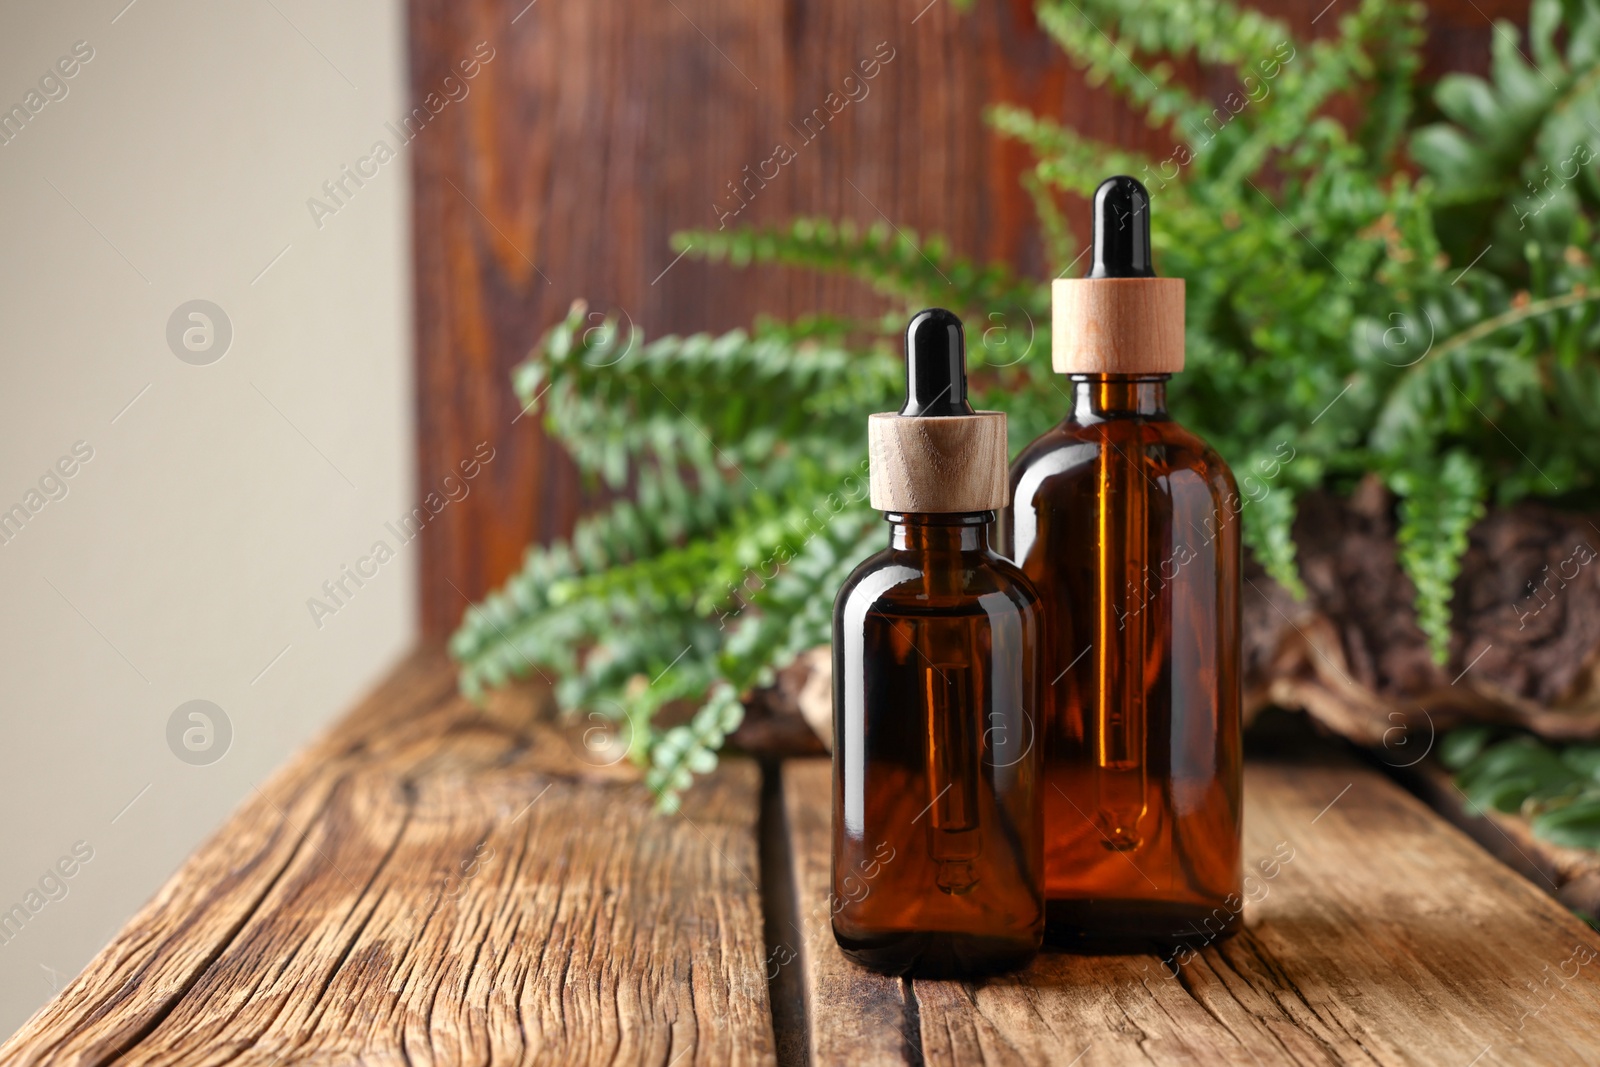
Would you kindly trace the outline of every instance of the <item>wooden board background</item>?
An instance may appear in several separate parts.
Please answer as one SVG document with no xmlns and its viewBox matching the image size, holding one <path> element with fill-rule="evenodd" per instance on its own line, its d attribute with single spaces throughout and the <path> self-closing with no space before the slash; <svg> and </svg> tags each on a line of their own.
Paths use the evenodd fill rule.
<svg viewBox="0 0 1600 1067">
<path fill-rule="evenodd" d="M 1170 140 L 1104 90 L 1091 90 L 1034 23 L 1029 0 L 979 0 L 966 16 L 927 0 L 788 0 L 764 5 L 732 0 L 410 0 L 412 97 L 420 101 L 485 41 L 494 51 L 463 102 L 450 106 L 413 144 L 419 500 L 485 441 L 497 450 L 469 497 L 440 513 L 422 541 L 422 608 L 425 633 L 446 634 L 467 605 L 514 571 L 528 542 L 564 535 L 586 501 L 571 465 L 529 417 L 520 419 L 508 372 L 576 297 L 624 313 L 651 336 L 746 326 L 756 313 L 862 312 L 873 300 L 854 283 L 771 270 L 741 272 L 673 257 L 667 238 L 677 229 L 717 226 L 715 204 L 747 164 L 753 168 L 882 41 L 895 51 L 864 99 L 847 107 L 740 215 L 737 222 L 776 223 L 803 214 L 877 222 L 880 210 L 905 227 L 948 235 L 957 252 L 982 259 L 1002 258 L 1033 274 L 1044 268 L 1032 208 L 1016 183 L 1028 155 L 985 129 L 981 111 L 1000 100 L 1024 104 L 1105 140 L 1161 152 Z M 1485 69 L 1491 18 L 1525 18 L 1526 0 L 1432 0 L 1429 69 Z M 1300 34 L 1328 30 L 1355 0 L 1262 0 L 1261 8 L 1287 19 Z"/>
</svg>

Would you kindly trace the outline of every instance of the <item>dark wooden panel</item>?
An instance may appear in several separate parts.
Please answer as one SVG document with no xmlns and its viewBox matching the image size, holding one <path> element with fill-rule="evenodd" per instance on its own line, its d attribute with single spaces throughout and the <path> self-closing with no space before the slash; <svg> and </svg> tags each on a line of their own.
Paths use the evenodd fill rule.
<svg viewBox="0 0 1600 1067">
<path fill-rule="evenodd" d="M 420 102 L 485 41 L 494 51 L 462 101 L 447 106 L 414 140 L 419 498 L 486 442 L 497 451 L 467 498 L 442 510 L 422 536 L 423 628 L 435 635 L 453 628 L 464 607 L 518 567 L 525 544 L 567 533 L 586 499 L 570 464 L 529 417 L 519 419 L 508 372 L 576 297 L 625 312 L 652 335 L 745 326 L 757 312 L 864 311 L 875 305 L 854 283 L 766 269 L 741 273 L 688 260 L 673 265 L 667 237 L 678 228 L 716 226 L 719 204 L 734 204 L 726 187 L 788 140 L 798 157 L 752 199 L 736 222 L 776 223 L 803 213 L 877 221 L 880 210 L 904 226 L 945 233 L 964 255 L 1005 258 L 1027 273 L 1043 267 L 1033 210 L 1016 183 L 1028 154 L 994 137 L 981 122 L 985 105 L 1010 100 L 1053 114 L 1097 137 L 1160 152 L 1168 138 L 1104 90 L 1091 90 L 1035 25 L 1028 0 L 986 0 L 962 17 L 943 0 L 861 4 L 840 0 L 798 0 L 760 5 L 727 0 L 541 0 L 411 0 L 411 95 Z M 1483 66 L 1489 23 L 1468 0 L 1436 3 L 1437 49 L 1430 66 Z M 893 51 L 869 89 L 806 144 L 792 129 L 879 48 Z M 1319 5 L 1275 0 L 1266 6 L 1304 32 L 1330 30 L 1340 12 L 1336 5 L 1313 27 Z M 1516 1 L 1483 8 L 1495 16 L 1526 5 Z"/>
</svg>

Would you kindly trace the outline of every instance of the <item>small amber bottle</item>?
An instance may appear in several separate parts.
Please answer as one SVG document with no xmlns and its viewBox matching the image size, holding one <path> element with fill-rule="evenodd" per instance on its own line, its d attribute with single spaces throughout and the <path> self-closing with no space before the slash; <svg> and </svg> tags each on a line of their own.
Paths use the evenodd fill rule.
<svg viewBox="0 0 1600 1067">
<path fill-rule="evenodd" d="M 1216 451 L 1168 417 L 1165 381 L 1184 366 L 1184 282 L 1155 276 L 1151 259 L 1148 193 L 1135 179 L 1118 176 L 1103 183 L 1095 193 L 1094 262 L 1087 277 L 1053 283 L 1053 366 L 1069 377 L 1070 414 L 1023 450 L 1011 468 L 1013 506 L 1002 525 L 1001 546 L 1036 584 L 1046 608 L 1044 766 L 1046 942 L 1094 951 L 1211 943 L 1237 930 L 1241 912 L 1240 503 L 1233 476 Z"/>
<path fill-rule="evenodd" d="M 967 400 L 962 324 L 948 311 L 930 308 L 913 318 L 907 332 L 908 399 L 901 412 L 870 417 L 871 503 L 891 522 L 890 546 L 862 563 L 841 587 L 834 608 L 833 932 L 845 955 L 875 970 L 923 976 L 967 976 L 1024 967 L 1039 948 L 1043 925 L 1036 718 L 1041 615 L 1038 598 L 1019 570 L 989 547 L 988 529 L 1007 494 L 1005 415 L 973 411 Z"/>
</svg>

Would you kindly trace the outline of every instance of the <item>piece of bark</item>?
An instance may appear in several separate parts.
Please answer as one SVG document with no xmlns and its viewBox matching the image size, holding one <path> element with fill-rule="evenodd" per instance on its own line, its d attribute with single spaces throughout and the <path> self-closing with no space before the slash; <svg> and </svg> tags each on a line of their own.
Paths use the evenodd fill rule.
<svg viewBox="0 0 1600 1067">
<path fill-rule="evenodd" d="M 831 749 L 832 722 L 831 647 L 824 645 L 801 654 L 788 666 L 778 671 L 772 685 L 754 691 L 745 700 L 746 718 L 728 740 L 740 750 L 759 756 L 778 758 L 824 754 Z"/>
<path fill-rule="evenodd" d="M 452 664 L 432 649 L 412 657 L 353 713 L 261 787 L 85 970 L 0 1049 L 0 1064 L 371 1064 L 550 1063 L 764 1064 L 774 1062 L 756 840 L 760 772 L 747 760 L 729 759 L 685 795 L 681 815 L 656 815 L 636 769 L 552 721 L 544 695 L 526 688 L 504 691 L 480 709 L 457 697 Z"/>
<path fill-rule="evenodd" d="M 816 1067 L 862 1062 L 1031 1063 L 1101 1067 L 1112 1064 L 1477 1064 L 1600 1062 L 1600 937 L 1531 884 L 1507 869 L 1385 776 L 1327 749 L 1312 759 L 1303 754 L 1247 760 L 1245 797 L 1246 927 L 1236 938 L 1180 958 L 1175 968 L 1154 956 L 1090 957 L 1047 951 L 1025 972 L 982 982 L 896 981 L 856 968 L 839 954 L 827 929 L 828 766 L 819 760 L 785 764 L 785 796 L 808 961 L 806 976 Z M 916 1041 L 895 1043 L 896 1017 L 914 1022 Z M 851 1010 L 851 996 L 867 1005 L 865 1015 Z M 895 985 L 910 996 L 897 1008 Z"/>
<path fill-rule="evenodd" d="M 1294 531 L 1308 598 L 1299 603 L 1248 562 L 1244 601 L 1247 715 L 1268 704 L 1304 709 L 1338 732 L 1366 745 L 1393 745 L 1403 740 L 1419 750 L 1440 731 L 1465 720 L 1514 724 L 1553 739 L 1600 736 L 1600 534 L 1591 517 L 1524 503 L 1510 509 L 1495 509 L 1473 528 L 1455 589 L 1449 660 L 1434 664 L 1413 608 L 1415 590 L 1400 568 L 1395 543 L 1395 501 L 1372 477 L 1347 500 L 1320 491 L 1302 499 Z"/>
</svg>

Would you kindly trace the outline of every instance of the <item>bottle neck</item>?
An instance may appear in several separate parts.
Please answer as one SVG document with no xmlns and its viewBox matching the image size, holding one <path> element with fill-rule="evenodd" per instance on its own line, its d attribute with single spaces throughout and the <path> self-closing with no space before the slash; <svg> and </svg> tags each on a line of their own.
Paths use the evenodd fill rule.
<svg viewBox="0 0 1600 1067">
<path fill-rule="evenodd" d="M 891 524 L 891 547 L 900 550 L 959 553 L 988 551 L 989 547 L 988 530 L 995 517 L 994 511 L 950 514 L 918 514 L 886 513 L 885 517 Z"/>
<path fill-rule="evenodd" d="M 1107 419 L 1136 417 L 1149 418 L 1163 418 L 1167 417 L 1166 386 L 1169 375 L 1150 375 L 1079 374 L 1068 376 L 1073 418 L 1078 421 L 1099 421 Z"/>
</svg>

